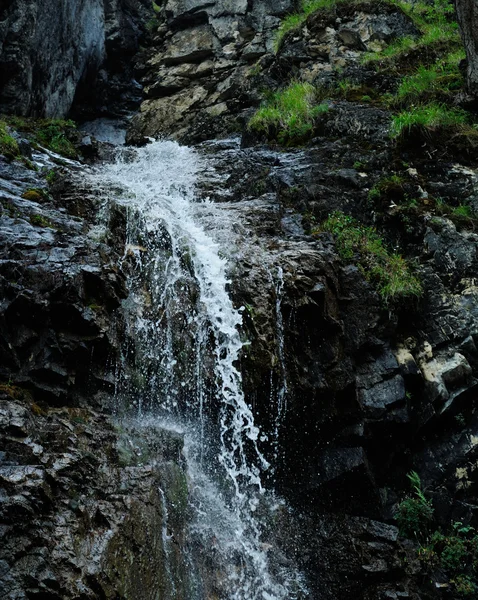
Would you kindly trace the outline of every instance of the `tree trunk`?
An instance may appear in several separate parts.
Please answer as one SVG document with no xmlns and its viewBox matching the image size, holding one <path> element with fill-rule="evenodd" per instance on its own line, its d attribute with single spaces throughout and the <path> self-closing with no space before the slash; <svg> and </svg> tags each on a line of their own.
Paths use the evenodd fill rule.
<svg viewBox="0 0 478 600">
<path fill-rule="evenodd" d="M 467 60 L 467 82 L 468 92 L 478 99 L 478 0 L 456 0 L 456 8 L 458 21 L 462 36 L 466 52 Z"/>
</svg>

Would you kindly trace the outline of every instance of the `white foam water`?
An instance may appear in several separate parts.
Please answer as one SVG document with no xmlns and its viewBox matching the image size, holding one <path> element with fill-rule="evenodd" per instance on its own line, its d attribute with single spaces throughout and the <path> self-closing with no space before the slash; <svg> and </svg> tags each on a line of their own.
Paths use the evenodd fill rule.
<svg viewBox="0 0 478 600">
<path fill-rule="evenodd" d="M 255 515 L 265 496 L 260 474 L 269 467 L 258 446 L 259 430 L 242 391 L 238 362 L 243 345 L 240 334 L 241 311 L 234 307 L 228 292 L 227 260 L 218 241 L 232 236 L 228 219 L 210 202 L 197 200 L 196 181 L 204 163 L 195 151 L 172 142 L 154 142 L 140 149 L 119 148 L 116 161 L 95 170 L 91 176 L 107 200 L 124 207 L 127 214 L 127 237 L 123 268 L 128 274 L 130 295 L 124 306 L 128 324 L 129 350 L 136 363 L 129 367 L 126 355 L 119 395 L 135 405 L 138 417 L 172 421 L 184 431 L 191 497 L 195 512 L 191 535 L 214 553 L 220 577 L 221 598 L 229 600 L 284 600 L 297 597 L 298 588 L 305 594 L 299 574 L 271 574 L 269 548 L 262 540 L 260 520 Z M 278 315 L 280 311 L 280 278 L 278 288 Z"/>
</svg>

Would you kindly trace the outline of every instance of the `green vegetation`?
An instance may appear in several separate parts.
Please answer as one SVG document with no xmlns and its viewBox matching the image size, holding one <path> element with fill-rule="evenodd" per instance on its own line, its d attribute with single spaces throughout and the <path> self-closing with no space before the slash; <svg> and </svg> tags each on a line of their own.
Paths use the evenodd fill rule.
<svg viewBox="0 0 478 600">
<path fill-rule="evenodd" d="M 426 543 L 419 549 L 418 554 L 420 561 L 430 570 L 440 569 L 445 572 L 456 592 L 463 597 L 476 597 L 478 590 L 478 536 L 474 528 L 458 521 L 452 524 L 450 532 L 446 535 L 436 530 Z"/>
<path fill-rule="evenodd" d="M 63 156 L 70 158 L 77 158 L 77 151 L 68 137 L 68 129 L 73 129 L 76 127 L 74 121 L 52 120 L 41 121 L 36 133 L 36 138 L 39 143 L 54 152 Z"/>
<path fill-rule="evenodd" d="M 401 0 L 386 0 L 391 4 L 400 8 L 414 23 L 420 33 L 418 37 L 408 36 L 395 40 L 380 52 L 366 53 L 363 57 L 363 62 L 378 62 L 382 63 L 393 62 L 412 51 L 422 51 L 437 47 L 443 54 L 444 48 L 457 49 L 462 45 L 457 23 L 453 20 L 454 12 L 453 2 L 446 0 L 434 0 L 433 4 L 428 4 L 422 1 L 411 3 Z"/>
<path fill-rule="evenodd" d="M 56 170 L 55 169 L 52 169 L 45 175 L 45 179 L 48 185 L 50 185 L 50 186 L 54 184 L 58 177 L 58 174 Z"/>
<path fill-rule="evenodd" d="M 473 212 L 471 207 L 467 205 L 460 205 L 452 209 L 452 215 L 456 217 L 469 218 L 473 218 Z"/>
<path fill-rule="evenodd" d="M 455 108 L 450 108 L 443 104 L 433 103 L 417 106 L 401 112 L 392 118 L 391 137 L 396 138 L 418 130 L 424 131 L 442 128 L 454 128 L 465 125 L 468 120 L 468 115 L 464 110 Z"/>
<path fill-rule="evenodd" d="M 459 522 L 452 523 L 447 535 L 438 530 L 432 532 L 432 525 L 434 518 L 434 512 L 431 502 L 425 496 L 422 490 L 420 478 L 416 472 L 412 471 L 407 475 L 412 485 L 412 494 L 400 503 L 395 516 L 402 536 L 414 539 L 419 542 L 418 557 L 424 568 L 428 571 L 434 571 L 439 570 L 448 577 L 450 586 L 460 597 L 476 597 L 478 590 L 478 536 L 474 528 Z"/>
<path fill-rule="evenodd" d="M 47 190 L 43 188 L 31 188 L 22 193 L 22 198 L 35 202 L 49 201 L 49 196 Z"/>
<path fill-rule="evenodd" d="M 419 66 L 414 74 L 406 76 L 402 79 L 395 98 L 397 104 L 407 103 L 426 100 L 427 101 L 436 100 L 442 98 L 446 99 L 451 92 L 462 87 L 464 82 L 458 67 L 459 63 L 465 56 L 464 51 L 462 50 L 456 52 L 450 53 L 443 59 L 438 60 L 434 65 L 427 67 L 423 65 Z"/>
<path fill-rule="evenodd" d="M 320 10 L 325 10 L 334 8 L 338 1 L 336 0 L 302 0 L 301 9 L 299 12 L 288 15 L 282 22 L 277 33 L 274 47 L 276 52 L 279 50 L 285 37 L 289 32 L 297 30 L 304 24 L 308 17 L 310 15 Z M 344 0 L 338 0 L 339 1 L 346 1 Z"/>
<path fill-rule="evenodd" d="M 383 3 L 392 5 L 403 11 L 412 20 L 421 33 L 417 38 L 410 36 L 394 41 L 381 52 L 369 53 L 364 57 L 364 61 L 374 61 L 393 58 L 411 50 L 436 44 L 452 43 L 459 43 L 460 39 L 457 25 L 453 20 L 454 11 L 452 2 L 448 0 L 435 0 L 432 5 L 420 0 L 410 3 L 405 0 L 382 0 Z M 359 3 L 359 0 L 303 0 L 299 12 L 288 15 L 282 22 L 278 30 L 275 42 L 275 51 L 278 52 L 287 34 L 298 29 L 303 26 L 309 16 L 320 11 L 334 10 L 339 4 L 348 4 Z"/>
<path fill-rule="evenodd" d="M 415 471 L 411 471 L 407 476 L 409 478 L 412 488 L 412 495 L 403 500 L 399 505 L 396 515 L 395 515 L 401 535 L 407 537 L 420 539 L 424 537 L 428 532 L 433 519 L 433 508 L 430 501 L 426 499 L 421 488 L 421 481 L 419 476 Z"/>
<path fill-rule="evenodd" d="M 398 198 L 403 199 L 405 194 L 403 188 L 405 181 L 403 177 L 395 173 L 380 179 L 370 190 L 368 196 L 369 200 L 375 201 L 384 197 L 388 200 Z"/>
<path fill-rule="evenodd" d="M 72 120 L 52 119 L 30 119 L 22 117 L 13 116 L 4 118 L 6 123 L 24 134 L 34 142 L 52 151 L 65 157 L 74 159 L 79 156 L 71 140 L 76 132 L 76 125 Z"/>
<path fill-rule="evenodd" d="M 0 120 L 0 153 L 9 159 L 12 159 L 18 156 L 20 153 L 17 141 L 13 137 L 8 130 L 8 126 L 6 122 Z"/>
<path fill-rule="evenodd" d="M 362 225 L 352 217 L 338 211 L 331 214 L 327 220 L 321 225 L 321 230 L 333 233 L 336 237 L 337 250 L 343 259 L 356 261 L 367 280 L 373 284 L 384 301 L 388 304 L 401 299 L 422 296 L 422 287 L 416 276 L 412 274 L 406 260 L 398 254 L 390 253 L 386 248 L 383 241 L 374 228 Z"/>
<path fill-rule="evenodd" d="M 258 61 L 253 65 L 251 66 L 246 74 L 247 77 L 254 77 L 258 75 L 262 72 L 262 67 L 260 61 Z"/>
<path fill-rule="evenodd" d="M 48 227 L 52 228 L 53 226 L 50 220 L 46 217 L 42 215 L 38 214 L 32 214 L 30 217 L 30 223 L 35 226 L 42 227 Z"/>
<path fill-rule="evenodd" d="M 317 90 L 310 83 L 293 82 L 285 89 L 269 94 L 263 105 L 249 121 L 248 128 L 257 132 L 266 134 L 269 139 L 275 139 L 281 144 L 291 146 L 303 143 L 309 139 L 313 133 L 314 124 L 317 117 L 328 110 L 328 104 L 317 104 Z"/>
<path fill-rule="evenodd" d="M 11 381 L 6 382 L 0 382 L 0 394 L 5 394 L 11 398 L 19 400 L 30 400 L 31 396 L 29 392 L 17 386 L 13 385 Z"/>
</svg>

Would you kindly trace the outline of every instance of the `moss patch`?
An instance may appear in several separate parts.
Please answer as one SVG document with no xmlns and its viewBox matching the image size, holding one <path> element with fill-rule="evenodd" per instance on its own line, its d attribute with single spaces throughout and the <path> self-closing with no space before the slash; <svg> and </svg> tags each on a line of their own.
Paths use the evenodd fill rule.
<svg viewBox="0 0 478 600">
<path fill-rule="evenodd" d="M 23 193 L 22 196 L 24 199 L 35 202 L 41 202 L 48 201 L 49 198 L 47 190 L 40 188 L 30 188 Z"/>
<path fill-rule="evenodd" d="M 32 214 L 30 217 L 30 223 L 35 226 L 40 227 L 45 227 L 54 228 L 54 226 L 50 220 L 46 217 L 42 215 L 38 214 Z"/>
</svg>

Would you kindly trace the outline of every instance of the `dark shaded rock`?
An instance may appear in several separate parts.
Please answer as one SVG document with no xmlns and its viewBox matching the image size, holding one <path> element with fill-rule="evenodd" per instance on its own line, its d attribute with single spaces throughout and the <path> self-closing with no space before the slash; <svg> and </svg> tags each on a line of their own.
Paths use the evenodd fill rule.
<svg viewBox="0 0 478 600">
<path fill-rule="evenodd" d="M 41 411 L 30 401 L 1 397 L 0 402 L 0 438 L 3 451 L 0 460 L 0 516 L 2 543 L 0 550 L 0 590 L 4 598 L 45 598 L 66 600 L 80 597 L 92 600 L 99 597 L 112 600 L 119 597 L 147 600 L 156 596 L 158 590 L 167 595 L 173 590 L 185 596 L 189 580 L 184 561 L 184 532 L 189 517 L 172 491 L 181 487 L 187 498 L 184 469 L 180 456 L 182 441 L 178 436 L 152 426 L 144 431 L 125 423 L 119 432 L 106 418 L 86 409 Z M 169 543 L 163 536 L 164 523 L 174 530 L 175 550 L 169 549 Z M 176 516 L 174 520 L 167 521 L 168 511 Z M 162 497 L 159 491 L 162 487 L 169 492 Z M 175 575 L 167 571 L 168 560 Z M 138 456 L 138 439 L 142 445 Z"/>
<path fill-rule="evenodd" d="M 120 109 L 133 97 L 133 104 L 139 100 L 136 90 L 136 100 L 128 87 L 133 78 L 131 70 L 124 67 L 137 50 L 145 24 L 152 12 L 150 4 L 145 0 L 134 2 L 130 0 L 83 0 L 60 5 L 56 0 L 49 0 L 40 6 L 26 2 L 20 2 L 3 4 L 0 10 L 0 111 L 39 117 L 64 117 L 71 109 L 73 102 L 95 104 L 94 87 L 102 98 L 101 102 L 110 104 L 110 113 Z M 118 98 L 121 91 L 124 98 Z"/>
<path fill-rule="evenodd" d="M 0 380 L 30 391 L 34 400 L 56 405 L 91 403 L 94 397 L 110 386 L 107 382 L 108 363 L 118 354 L 121 328 L 114 324 L 114 314 L 127 294 L 123 275 L 118 268 L 118 255 L 107 245 L 87 237 L 86 233 L 95 223 L 98 198 L 83 196 L 78 188 L 74 193 L 71 182 L 56 183 L 55 200 L 46 194 L 36 194 L 42 203 L 22 198 L 23 190 L 44 186 L 44 179 L 13 162 L 0 170 L 0 201 L 9 208 L 0 217 L 2 233 L 0 245 L 0 285 L 3 301 L 0 308 L 1 356 Z M 69 216 L 63 206 L 83 217 Z"/>
</svg>

